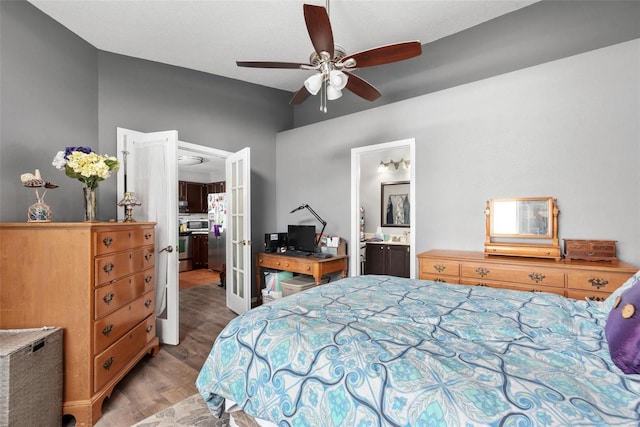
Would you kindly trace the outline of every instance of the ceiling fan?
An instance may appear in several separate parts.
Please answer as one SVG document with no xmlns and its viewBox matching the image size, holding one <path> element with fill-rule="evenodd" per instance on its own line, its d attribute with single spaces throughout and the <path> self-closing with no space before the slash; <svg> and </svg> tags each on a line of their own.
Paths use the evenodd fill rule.
<svg viewBox="0 0 640 427">
<path fill-rule="evenodd" d="M 306 79 L 302 88 L 298 90 L 290 100 L 290 104 L 301 104 L 310 96 L 321 92 L 321 103 L 320 108 L 323 112 L 327 111 L 326 105 L 328 100 L 338 99 L 342 94 L 342 89 L 346 88 L 355 94 L 369 101 L 374 101 L 382 95 L 374 86 L 351 72 L 356 69 L 395 62 L 411 58 L 421 54 L 421 45 L 419 41 L 410 41 L 386 45 L 348 55 L 340 45 L 334 44 L 333 34 L 328 12 L 329 0 L 326 7 L 304 4 L 304 16 L 307 29 L 313 46 L 315 50 L 311 55 L 308 63 L 277 62 L 265 61 L 236 61 L 237 66 L 246 67 L 263 68 L 298 69 L 317 71 L 314 75 Z"/>
</svg>

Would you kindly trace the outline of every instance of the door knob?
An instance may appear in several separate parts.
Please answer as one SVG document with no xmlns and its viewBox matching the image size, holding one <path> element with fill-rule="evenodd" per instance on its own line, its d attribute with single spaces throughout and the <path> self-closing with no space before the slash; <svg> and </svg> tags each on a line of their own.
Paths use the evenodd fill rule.
<svg viewBox="0 0 640 427">
<path fill-rule="evenodd" d="M 171 246 L 168 246 L 160 250 L 159 253 L 164 252 L 162 251 L 167 251 L 168 253 L 172 253 L 173 251 L 173 246 L 169 245 Z"/>
</svg>

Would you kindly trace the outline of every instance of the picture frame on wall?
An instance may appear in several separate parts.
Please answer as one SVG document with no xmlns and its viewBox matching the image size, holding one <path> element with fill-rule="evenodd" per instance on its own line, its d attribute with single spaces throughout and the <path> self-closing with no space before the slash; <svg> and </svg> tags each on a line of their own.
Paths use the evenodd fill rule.
<svg viewBox="0 0 640 427">
<path fill-rule="evenodd" d="M 410 227 L 410 203 L 409 201 L 410 181 L 396 181 L 394 182 L 387 182 L 381 183 L 381 226 L 386 227 Z"/>
</svg>

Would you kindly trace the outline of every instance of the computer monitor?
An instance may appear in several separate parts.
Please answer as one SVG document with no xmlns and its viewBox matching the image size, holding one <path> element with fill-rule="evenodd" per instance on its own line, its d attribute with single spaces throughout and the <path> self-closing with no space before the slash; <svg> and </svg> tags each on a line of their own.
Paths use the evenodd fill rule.
<svg viewBox="0 0 640 427">
<path fill-rule="evenodd" d="M 288 243 L 289 249 L 306 252 L 315 252 L 316 246 L 316 228 L 312 225 L 288 225 Z"/>
</svg>

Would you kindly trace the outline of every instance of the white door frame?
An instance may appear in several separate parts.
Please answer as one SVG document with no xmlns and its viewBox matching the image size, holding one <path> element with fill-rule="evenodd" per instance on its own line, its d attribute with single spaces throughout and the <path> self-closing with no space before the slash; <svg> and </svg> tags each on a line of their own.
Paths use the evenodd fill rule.
<svg viewBox="0 0 640 427">
<path fill-rule="evenodd" d="M 407 139 L 354 148 L 351 151 L 351 233 L 349 249 L 349 257 L 350 263 L 349 270 L 350 276 L 360 276 L 360 237 L 359 233 L 360 227 L 359 219 L 360 199 L 360 164 L 362 154 L 405 147 L 409 147 L 410 157 L 410 188 L 409 199 L 411 208 L 410 211 L 410 225 L 409 229 L 410 245 L 410 277 L 415 279 L 416 275 L 415 233 L 416 201 L 415 197 L 416 191 L 416 186 L 415 171 L 417 166 L 415 152 L 415 138 Z"/>
</svg>

